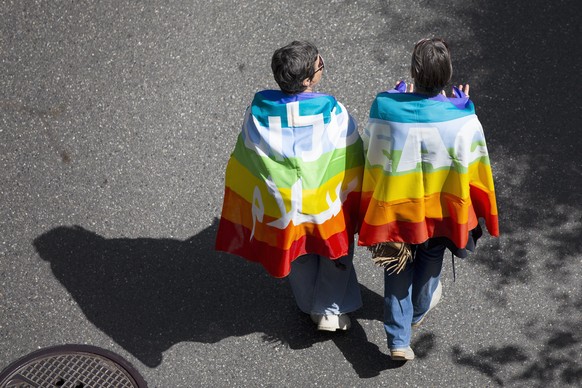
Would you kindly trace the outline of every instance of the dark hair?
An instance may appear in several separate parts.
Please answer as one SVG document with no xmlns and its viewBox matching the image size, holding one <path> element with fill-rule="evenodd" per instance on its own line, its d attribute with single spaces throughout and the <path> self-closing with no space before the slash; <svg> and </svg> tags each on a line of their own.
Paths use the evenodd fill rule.
<svg viewBox="0 0 582 388">
<path fill-rule="evenodd" d="M 271 66 L 275 80 L 283 92 L 290 94 L 295 94 L 303 92 L 307 87 L 303 85 L 303 81 L 308 78 L 311 79 L 314 75 L 315 70 L 314 65 L 318 57 L 318 50 L 312 43 L 305 41 L 293 41 L 293 42 L 275 51 L 272 57 Z"/>
<path fill-rule="evenodd" d="M 439 94 L 450 80 L 453 73 L 450 50 L 448 45 L 442 38 L 433 38 L 431 39 L 423 39 L 416 43 L 413 51 L 411 65 L 411 75 L 418 90 L 430 94 Z"/>
</svg>

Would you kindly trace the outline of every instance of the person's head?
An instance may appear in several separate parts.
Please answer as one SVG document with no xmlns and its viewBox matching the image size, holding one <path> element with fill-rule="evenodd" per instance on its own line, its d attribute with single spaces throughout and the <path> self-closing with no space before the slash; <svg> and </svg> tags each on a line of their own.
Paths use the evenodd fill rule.
<svg viewBox="0 0 582 388">
<path fill-rule="evenodd" d="M 414 81 L 415 87 L 419 92 L 430 94 L 439 94 L 450 80 L 453 72 L 450 51 L 448 44 L 442 39 L 436 37 L 431 39 L 423 39 L 416 43 L 413 51 L 411 65 L 411 75 Z"/>
<path fill-rule="evenodd" d="M 275 51 L 272 57 L 271 66 L 275 80 L 283 92 L 289 94 L 297 94 L 307 90 L 309 91 L 320 81 L 323 70 L 323 60 L 319 54 L 317 49 L 312 43 L 305 41 L 293 41 L 293 42 Z"/>
</svg>

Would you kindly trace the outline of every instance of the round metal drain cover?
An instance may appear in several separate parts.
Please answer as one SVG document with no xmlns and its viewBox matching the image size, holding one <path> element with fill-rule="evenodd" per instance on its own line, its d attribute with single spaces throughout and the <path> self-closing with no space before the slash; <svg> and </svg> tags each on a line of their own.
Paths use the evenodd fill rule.
<svg viewBox="0 0 582 388">
<path fill-rule="evenodd" d="M 38 350 L 18 360 L 10 365 L 0 373 L 0 388 L 52 388 L 56 387 L 67 388 L 146 388 L 147 384 L 132 365 L 116 354 L 97 347 L 85 345 L 65 345 Z"/>
</svg>

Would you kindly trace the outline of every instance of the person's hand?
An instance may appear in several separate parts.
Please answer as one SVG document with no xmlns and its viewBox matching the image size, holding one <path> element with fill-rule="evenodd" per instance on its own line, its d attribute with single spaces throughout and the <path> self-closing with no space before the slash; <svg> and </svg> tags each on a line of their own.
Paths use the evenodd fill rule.
<svg viewBox="0 0 582 388">
<path fill-rule="evenodd" d="M 465 95 L 468 99 L 470 96 L 469 94 L 470 86 L 469 84 L 462 85 L 464 84 L 459 84 L 457 87 L 459 91 L 460 91 L 465 94 Z M 453 87 L 451 91 L 451 97 L 455 98 L 457 96 L 455 92 L 455 87 Z M 446 97 L 446 93 L 443 89 L 441 92 L 442 95 Z"/>
<path fill-rule="evenodd" d="M 467 97 L 471 96 L 469 94 L 470 86 L 469 84 L 465 84 L 465 85 L 460 84 L 458 87 L 458 89 L 466 95 L 466 97 Z"/>
<path fill-rule="evenodd" d="M 402 81 L 398 81 L 395 86 L 395 89 L 405 93 L 412 93 L 414 89 L 414 83 L 406 84 L 405 81 L 400 80 Z"/>
</svg>

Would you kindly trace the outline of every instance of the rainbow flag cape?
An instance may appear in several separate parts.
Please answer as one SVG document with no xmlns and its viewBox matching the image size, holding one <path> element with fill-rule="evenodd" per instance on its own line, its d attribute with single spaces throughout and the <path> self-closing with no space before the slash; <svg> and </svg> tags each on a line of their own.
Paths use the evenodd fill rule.
<svg viewBox="0 0 582 388">
<path fill-rule="evenodd" d="M 288 275 L 291 262 L 296 258 L 307 253 L 313 253 L 334 259 L 346 255 L 353 242 L 357 222 L 364 161 L 362 142 L 355 122 L 343 105 L 331 96 L 317 93 L 303 93 L 291 96 L 278 91 L 271 90 L 257 93 L 246 112 L 242 129 L 226 169 L 224 200 L 215 249 L 241 256 L 249 260 L 261 263 L 272 276 L 281 277 Z"/>
<path fill-rule="evenodd" d="M 371 107 L 369 120 L 362 137 L 366 156 L 361 205 L 361 220 L 358 245 L 370 246 L 380 242 L 393 241 L 420 244 L 433 237 L 447 237 L 458 248 L 466 248 L 469 231 L 477 227 L 479 218 L 483 218 L 490 235 L 499 236 L 497 209 L 491 167 L 482 127 L 475 113 L 474 104 L 457 88 L 455 98 L 448 98 L 444 96 L 428 97 L 412 93 L 404 93 L 401 84 L 398 89 L 378 94 Z"/>
</svg>

